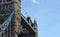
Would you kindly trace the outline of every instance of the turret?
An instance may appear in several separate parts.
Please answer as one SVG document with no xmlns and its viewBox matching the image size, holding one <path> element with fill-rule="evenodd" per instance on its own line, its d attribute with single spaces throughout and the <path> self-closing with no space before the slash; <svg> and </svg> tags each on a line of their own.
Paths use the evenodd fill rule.
<svg viewBox="0 0 60 37">
<path fill-rule="evenodd" d="M 34 23 L 33 27 L 35 32 L 35 37 L 38 37 L 38 28 L 36 20 L 34 18 Z"/>
<path fill-rule="evenodd" d="M 37 27 L 38 28 L 36 20 L 34 18 L 34 25 L 33 26 L 35 31 L 37 31 Z"/>
</svg>

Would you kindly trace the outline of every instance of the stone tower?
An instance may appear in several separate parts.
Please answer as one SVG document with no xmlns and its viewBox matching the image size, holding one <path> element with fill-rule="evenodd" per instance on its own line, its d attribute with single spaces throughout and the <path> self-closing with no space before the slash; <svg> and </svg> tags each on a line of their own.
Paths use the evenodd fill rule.
<svg viewBox="0 0 60 37">
<path fill-rule="evenodd" d="M 13 36 L 11 37 L 18 37 L 18 34 L 20 30 L 21 27 L 22 29 L 21 22 L 21 15 L 20 17 L 21 13 L 21 6 L 20 8 L 21 2 L 20 4 L 21 0 L 11 0 L 13 1 L 14 11 L 14 17 L 12 22 L 13 24 L 13 31 L 12 29 L 13 33 Z"/>
<path fill-rule="evenodd" d="M 37 23 L 34 19 L 34 24 L 32 21 L 30 17 L 28 17 L 30 16 L 26 17 L 21 14 L 21 0 L 0 0 L 0 37 L 38 37 L 38 32 Z"/>
<path fill-rule="evenodd" d="M 5 37 L 18 37 L 18 35 L 17 34 L 21 31 L 19 30 L 23 27 L 19 24 L 21 24 L 21 15 L 20 17 L 21 13 L 21 6 L 20 8 L 21 2 L 20 4 L 21 0 L 0 0 L 0 14 L 3 14 L 1 15 L 6 14 L 10 14 L 5 16 L 0 16 L 3 18 L 0 18 L 0 22 L 2 25 L 3 21 L 5 21 L 11 13 L 11 11 L 14 11 L 14 15 L 13 18 L 10 23 L 8 27 L 5 31 L 6 32 L 2 33 L 2 36 Z"/>
</svg>

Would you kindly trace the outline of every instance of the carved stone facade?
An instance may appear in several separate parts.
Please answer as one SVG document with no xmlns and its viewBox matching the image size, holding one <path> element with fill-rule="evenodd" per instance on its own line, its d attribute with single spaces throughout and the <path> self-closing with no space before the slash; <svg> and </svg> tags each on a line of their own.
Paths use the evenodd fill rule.
<svg viewBox="0 0 60 37">
<path fill-rule="evenodd" d="M 32 21 L 30 17 L 24 17 L 21 13 L 21 0 L 0 0 L 0 16 L 1 16 L 0 20 L 0 24 L 1 24 L 5 23 L 3 22 L 6 21 L 9 16 L 11 15 L 12 11 L 14 11 L 14 14 L 11 21 L 9 22 L 7 23 L 9 23 L 7 27 L 4 31 L 4 33 L 3 31 L 0 35 L 0 37 L 38 37 L 38 33 L 37 24 L 35 20 L 34 19 L 34 24 Z M 11 18 L 10 17 L 10 19 L 11 19 Z"/>
</svg>

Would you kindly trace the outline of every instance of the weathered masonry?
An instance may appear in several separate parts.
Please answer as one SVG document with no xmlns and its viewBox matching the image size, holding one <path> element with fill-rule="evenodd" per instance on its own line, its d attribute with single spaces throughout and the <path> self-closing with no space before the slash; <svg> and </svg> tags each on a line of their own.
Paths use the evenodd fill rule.
<svg viewBox="0 0 60 37">
<path fill-rule="evenodd" d="M 38 37 L 38 33 L 37 24 L 35 20 L 34 19 L 34 24 L 32 21 L 30 17 L 29 16 L 25 17 L 22 15 L 21 8 L 21 0 L 0 0 L 0 37 Z"/>
</svg>

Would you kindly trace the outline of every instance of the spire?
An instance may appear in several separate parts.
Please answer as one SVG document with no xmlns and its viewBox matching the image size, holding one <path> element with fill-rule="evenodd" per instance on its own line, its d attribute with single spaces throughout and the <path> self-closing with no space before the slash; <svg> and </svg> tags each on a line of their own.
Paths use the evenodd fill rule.
<svg viewBox="0 0 60 37">
<path fill-rule="evenodd" d="M 37 23 L 34 17 L 34 24 L 37 25 Z"/>
<path fill-rule="evenodd" d="M 36 20 L 34 18 L 34 31 L 37 32 L 38 32 L 38 28 Z"/>
</svg>

